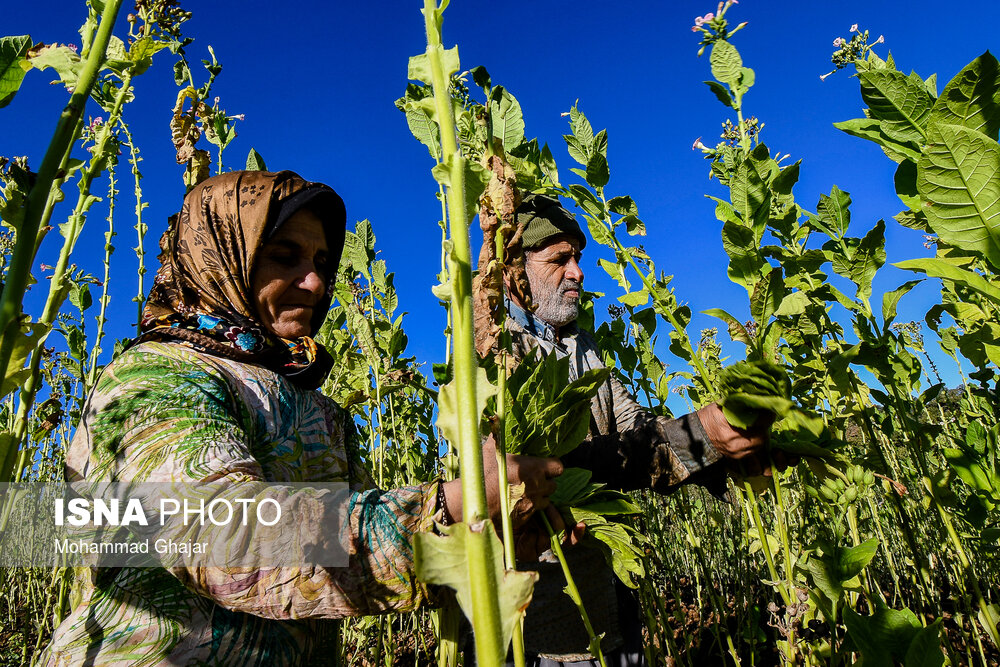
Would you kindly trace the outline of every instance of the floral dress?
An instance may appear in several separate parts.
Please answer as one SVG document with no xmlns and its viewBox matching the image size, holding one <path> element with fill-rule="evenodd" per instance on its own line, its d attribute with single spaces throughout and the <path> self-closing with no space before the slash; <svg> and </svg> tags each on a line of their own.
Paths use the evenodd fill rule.
<svg viewBox="0 0 1000 667">
<path fill-rule="evenodd" d="M 153 342 L 132 347 L 106 368 L 85 407 L 85 416 L 67 452 L 67 481 L 199 481 L 346 482 L 350 484 L 348 567 L 339 568 L 94 568 L 86 571 L 71 612 L 56 629 L 51 643 L 37 659 L 40 665 L 314 665 L 332 659 L 332 652 L 318 650 L 338 628 L 330 619 L 413 609 L 428 601 L 428 590 L 413 575 L 412 534 L 432 528 L 438 482 L 388 491 L 373 489 L 353 450 L 353 427 L 346 412 L 318 392 L 299 388 L 274 371 L 200 352 L 180 344 Z"/>
</svg>

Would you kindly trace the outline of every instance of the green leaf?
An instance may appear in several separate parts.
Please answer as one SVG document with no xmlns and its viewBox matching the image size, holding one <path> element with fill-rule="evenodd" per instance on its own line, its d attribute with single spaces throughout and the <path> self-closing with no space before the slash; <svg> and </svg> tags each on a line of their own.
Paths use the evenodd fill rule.
<svg viewBox="0 0 1000 667">
<path fill-rule="evenodd" d="M 543 174 L 547 176 L 555 187 L 559 187 L 560 185 L 557 167 L 554 158 L 548 145 L 544 144 L 540 152 L 539 162 L 539 166 Z"/>
<path fill-rule="evenodd" d="M 844 238 L 843 241 L 848 250 L 846 254 L 838 252 L 832 256 L 832 267 L 835 272 L 849 279 L 857 285 L 858 297 L 866 302 L 871 293 L 872 281 L 877 271 L 886 262 L 885 241 L 885 221 L 879 220 L 876 224 L 862 239 Z M 831 247 L 835 244 L 830 242 Z"/>
<path fill-rule="evenodd" d="M 404 110 L 407 125 L 414 137 L 428 148 L 429 153 L 438 162 L 442 158 L 440 138 L 440 131 L 438 125 L 420 104 L 410 102 L 405 105 Z"/>
<path fill-rule="evenodd" d="M 484 90 L 488 94 L 492 86 L 491 82 L 491 78 L 485 67 L 481 66 L 476 66 L 469 72 L 472 76 L 474 83 Z"/>
<path fill-rule="evenodd" d="M 965 250 L 971 250 L 986 258 L 994 268 L 1000 267 L 1000 149 L 996 141 L 977 131 L 955 125 L 931 124 L 928 133 L 929 144 L 918 162 L 918 192 L 928 204 L 924 208 L 930 228 L 947 243 Z"/>
<path fill-rule="evenodd" d="M 724 86 L 716 81 L 704 81 L 704 82 L 716 96 L 721 103 L 728 107 L 733 108 L 733 101 L 729 90 Z"/>
<path fill-rule="evenodd" d="M 775 267 L 760 280 L 756 285 L 750 299 L 751 315 L 761 328 L 765 327 L 780 306 L 786 292 L 780 267 Z"/>
<path fill-rule="evenodd" d="M 469 160 L 463 160 L 464 164 L 465 180 L 464 202 L 466 219 L 471 221 L 479 212 L 479 200 L 490 180 L 490 172 L 477 162 Z"/>
<path fill-rule="evenodd" d="M 266 171 L 267 169 L 263 157 L 253 148 L 251 148 L 246 161 L 246 170 L 251 171 Z"/>
<path fill-rule="evenodd" d="M 997 59 L 987 51 L 960 71 L 946 86 L 932 108 L 929 123 L 957 125 L 981 132 L 996 141 L 1000 124 L 1000 70 Z"/>
<path fill-rule="evenodd" d="M 38 50 L 28 60 L 33 67 L 42 70 L 52 67 L 60 77 L 58 82 L 70 87 L 75 86 L 83 67 L 83 63 L 78 55 L 67 46 L 47 45 Z"/>
<path fill-rule="evenodd" d="M 564 506 L 573 505 L 590 495 L 591 491 L 588 489 L 592 475 L 590 470 L 579 468 L 566 468 L 562 475 L 555 478 L 556 490 L 548 497 L 553 504 Z"/>
<path fill-rule="evenodd" d="M 897 70 L 879 69 L 858 72 L 862 97 L 868 105 L 870 118 L 880 121 L 880 129 L 889 137 L 898 142 L 909 142 L 923 143 L 925 137 L 925 128 L 933 101 L 922 80 L 915 74 L 905 75 Z"/>
<path fill-rule="evenodd" d="M 576 204 L 582 208 L 589 215 L 599 219 L 603 218 L 605 214 L 604 205 L 589 189 L 582 185 L 578 184 L 571 184 L 569 188 L 570 193 Z"/>
<path fill-rule="evenodd" d="M 19 89 L 27 70 L 30 69 L 25 56 L 33 43 L 29 35 L 21 36 L 8 36 L 0 38 L 0 108 L 7 106 L 13 99 Z"/>
<path fill-rule="evenodd" d="M 921 625 L 915 614 L 908 609 L 893 610 L 881 605 L 872 616 L 861 616 L 848 607 L 844 609 L 843 615 L 849 638 L 859 650 L 866 664 L 882 664 L 891 665 L 893 658 L 901 660 L 906 656 L 907 651 L 921 629 Z"/>
<path fill-rule="evenodd" d="M 943 259 L 936 258 L 906 260 L 892 265 L 901 269 L 925 273 L 929 276 L 948 280 L 973 290 L 1000 305 L 1000 287 L 995 286 L 979 274 L 961 268 Z"/>
<path fill-rule="evenodd" d="M 750 336 L 745 327 L 739 320 L 723 309 L 714 308 L 702 311 L 704 314 L 718 318 L 727 324 L 729 334 L 732 340 L 742 342 L 747 345 L 751 344 Z"/>
<path fill-rule="evenodd" d="M 860 118 L 834 123 L 834 127 L 852 136 L 872 141 L 880 145 L 889 157 L 897 163 L 907 159 L 916 162 L 920 156 L 920 152 L 912 143 L 895 141 L 883 132 L 879 121 L 871 118 Z"/>
<path fill-rule="evenodd" d="M 645 306 L 649 300 L 649 292 L 644 290 L 628 293 L 618 297 L 618 300 L 625 305 L 633 307 L 638 307 Z"/>
<path fill-rule="evenodd" d="M 896 317 L 897 306 L 900 299 L 923 280 L 912 280 L 906 282 L 895 290 L 887 292 L 883 295 L 883 301 L 882 312 L 885 326 L 888 327 Z"/>
<path fill-rule="evenodd" d="M 734 208 L 743 216 L 744 224 L 748 227 L 755 228 L 755 233 L 758 239 L 761 234 L 756 231 L 758 219 L 762 217 L 766 222 L 768 210 L 764 207 L 768 197 L 768 190 L 756 167 L 751 160 L 745 160 L 738 167 L 730 184 L 731 192 L 731 200 Z M 757 212 L 763 210 L 763 216 L 759 216 Z"/>
<path fill-rule="evenodd" d="M 585 177 L 588 184 L 596 189 L 600 189 L 607 185 L 610 176 L 608 162 L 604 154 L 595 152 L 590 158 L 588 162 Z"/>
<path fill-rule="evenodd" d="M 850 223 L 850 213 L 849 208 L 851 201 L 849 193 L 841 191 L 835 184 L 829 196 L 821 194 L 817 209 L 816 217 L 810 219 L 811 224 L 833 238 L 841 238 L 846 234 Z"/>
<path fill-rule="evenodd" d="M 631 236 L 646 236 L 646 228 L 644 222 L 634 215 L 629 215 L 622 218 L 619 222 L 625 222 L 627 233 Z"/>
<path fill-rule="evenodd" d="M 583 113 L 579 111 L 575 103 L 570 112 L 570 125 L 572 133 L 581 143 L 585 148 L 590 149 L 594 139 L 593 129 L 589 121 Z M 581 162 L 586 165 L 586 159 Z"/>
<path fill-rule="evenodd" d="M 37 323 L 20 326 L 20 335 L 16 337 L 7 373 L 0 385 L 0 398 L 5 397 L 24 383 L 31 371 L 24 366 L 36 345 L 50 331 L 50 327 Z M 12 333 L 17 324 L 10 325 Z"/>
<path fill-rule="evenodd" d="M 538 577 L 537 573 L 512 570 L 506 572 L 503 567 L 503 548 L 491 521 L 483 522 L 481 532 L 475 532 L 466 524 L 462 523 L 438 528 L 445 535 L 439 536 L 429 533 L 418 533 L 414 535 L 414 565 L 417 578 L 426 583 L 446 586 L 454 590 L 460 606 L 471 622 L 473 614 L 472 597 L 472 586 L 494 586 L 498 592 L 502 630 L 502 654 L 492 657 L 493 664 L 502 664 L 515 626 L 520 620 L 531 599 L 534 583 Z M 469 546 L 473 540 L 485 540 L 491 568 L 487 573 L 489 581 L 471 581 Z M 486 662 L 484 655 L 478 657 L 481 661 Z"/>
<path fill-rule="evenodd" d="M 859 575 L 875 556 L 878 550 L 880 543 L 878 539 L 873 537 L 859 545 L 840 549 L 839 556 L 839 564 L 841 580 L 846 581 Z"/>
<path fill-rule="evenodd" d="M 612 235 L 603 223 L 587 215 L 586 219 L 591 237 L 599 244 L 611 247 L 614 247 L 614 241 Z"/>
<path fill-rule="evenodd" d="M 458 405 L 464 401 L 466 397 L 460 397 L 456 379 L 452 379 L 448 384 L 442 386 L 439 392 L 439 412 L 437 424 L 445 438 L 453 444 L 458 444 Z M 478 410 L 477 414 L 481 415 L 486 406 L 489 397 L 496 393 L 496 388 L 488 379 L 485 369 L 477 367 L 477 386 L 476 401 Z"/>
<path fill-rule="evenodd" d="M 608 200 L 607 205 L 609 211 L 624 216 L 638 216 L 638 207 L 630 196 L 619 196 Z"/>
<path fill-rule="evenodd" d="M 514 96 L 501 86 L 497 86 L 493 91 L 490 102 L 490 111 L 492 119 L 494 137 L 500 139 L 505 151 L 511 151 L 524 141 L 524 121 L 521 106 Z"/>
<path fill-rule="evenodd" d="M 804 313 L 806 308 L 812 301 L 806 292 L 799 290 L 787 294 L 783 299 L 779 307 L 775 312 L 775 316 L 798 316 Z"/>
<path fill-rule="evenodd" d="M 710 62 L 712 74 L 719 81 L 734 86 L 738 85 L 742 72 L 743 64 L 739 53 L 733 45 L 725 41 L 718 41 L 712 47 Z"/>
<path fill-rule="evenodd" d="M 942 620 L 940 618 L 918 632 L 911 642 L 904 659 L 904 667 L 941 667 L 944 663 L 944 654 L 942 650 L 940 633 Z"/>
<path fill-rule="evenodd" d="M 722 238 L 724 250 L 730 258 L 728 270 L 728 275 L 731 280 L 747 289 L 752 290 L 759 280 L 766 263 L 760 253 L 752 230 L 738 223 L 726 222 L 722 229 Z"/>
</svg>

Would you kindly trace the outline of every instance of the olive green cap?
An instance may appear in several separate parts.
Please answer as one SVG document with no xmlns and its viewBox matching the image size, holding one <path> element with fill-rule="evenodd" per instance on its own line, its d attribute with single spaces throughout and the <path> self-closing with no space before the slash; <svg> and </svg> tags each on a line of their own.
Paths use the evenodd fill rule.
<svg viewBox="0 0 1000 667">
<path fill-rule="evenodd" d="M 569 235 L 578 239 L 581 251 L 586 244 L 586 237 L 573 214 L 563 207 L 556 198 L 538 194 L 530 194 L 525 196 L 521 204 L 516 210 L 516 220 L 518 224 L 526 224 L 522 237 L 522 245 L 525 250 L 533 249 L 543 245 L 551 238 L 561 235 Z"/>
</svg>

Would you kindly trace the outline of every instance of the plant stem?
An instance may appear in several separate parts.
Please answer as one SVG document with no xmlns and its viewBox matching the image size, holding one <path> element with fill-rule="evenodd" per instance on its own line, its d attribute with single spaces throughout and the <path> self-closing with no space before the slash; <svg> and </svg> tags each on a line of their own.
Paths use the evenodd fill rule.
<svg viewBox="0 0 1000 667">
<path fill-rule="evenodd" d="M 554 531 L 547 517 L 543 512 L 538 513 L 542 520 L 550 537 L 551 547 L 559 562 L 567 582 L 565 591 L 577 606 L 589 637 L 590 643 L 589 648 L 591 655 L 597 658 L 602 667 L 608 667 L 600 646 L 600 638 L 596 636 L 588 616 L 580 594 L 567 564 L 558 536 Z"/>
<path fill-rule="evenodd" d="M 484 482 L 483 464 L 480 440 L 477 378 L 478 368 L 473 337 L 473 315 L 471 285 L 471 254 L 468 224 L 464 211 L 465 161 L 458 148 L 447 75 L 443 68 L 440 13 L 436 0 L 424 0 L 423 12 L 428 46 L 426 52 L 431 71 L 433 91 L 442 144 L 443 162 L 449 166 L 449 184 L 447 198 L 452 246 L 448 262 L 452 288 L 451 307 L 454 342 L 454 381 L 457 394 L 463 398 L 458 403 L 458 432 L 463 500 L 462 506 L 463 522 L 473 529 L 467 542 L 467 561 L 472 590 L 472 615 L 478 665 L 488 667 L 498 664 L 506 654 L 502 636 L 498 594 L 494 577 L 495 567 L 486 532 L 475 530 L 476 526 L 489 519 Z"/>
<path fill-rule="evenodd" d="M 46 151 L 35 182 L 26 199 L 23 223 L 18 234 L 0 303 L 0 378 L 6 378 L 15 342 L 21 335 L 18 319 L 34 255 L 34 247 L 42 216 L 60 165 L 69 148 L 77 138 L 79 123 L 89 96 L 105 58 L 117 14 L 123 0 L 108 0 L 106 4 L 86 61 L 84 63 L 69 102 L 60 115 L 53 137 Z"/>
</svg>

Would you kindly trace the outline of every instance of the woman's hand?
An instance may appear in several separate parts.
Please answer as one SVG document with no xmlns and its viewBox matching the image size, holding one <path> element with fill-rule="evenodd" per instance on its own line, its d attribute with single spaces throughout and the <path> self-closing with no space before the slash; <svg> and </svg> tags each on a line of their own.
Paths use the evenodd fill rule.
<svg viewBox="0 0 1000 667">
<path fill-rule="evenodd" d="M 542 458 L 507 454 L 506 459 L 508 479 L 511 485 L 524 484 L 524 492 L 512 507 L 512 525 L 515 530 L 528 521 L 535 512 L 550 506 L 549 496 L 555 491 L 556 485 L 554 478 L 563 473 L 563 465 L 557 458 Z M 495 441 L 491 434 L 483 446 L 484 471 L 489 515 L 500 533 L 501 524 L 500 492 Z M 461 481 L 456 479 L 444 484 L 446 518 L 453 522 L 462 521 L 462 504 Z M 557 512 L 553 512 L 550 520 L 559 522 L 559 526 L 553 525 L 558 531 L 563 526 Z"/>
</svg>

